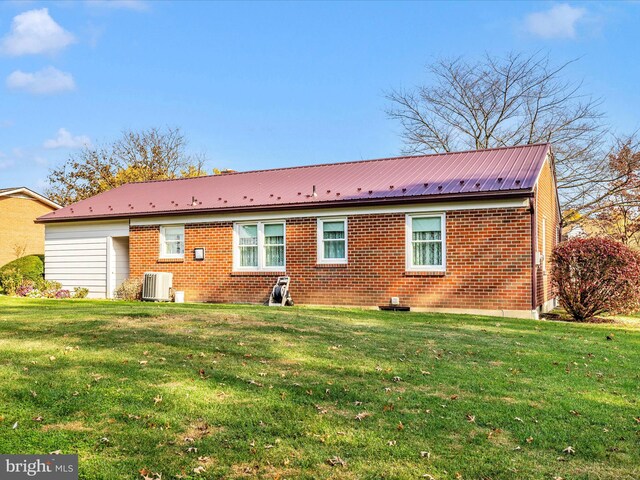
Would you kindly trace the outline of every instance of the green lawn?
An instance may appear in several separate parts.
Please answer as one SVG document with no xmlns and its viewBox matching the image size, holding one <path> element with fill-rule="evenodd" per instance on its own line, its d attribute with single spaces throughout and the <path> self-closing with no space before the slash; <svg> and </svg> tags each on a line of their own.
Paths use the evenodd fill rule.
<svg viewBox="0 0 640 480">
<path fill-rule="evenodd" d="M 434 314 L 398 313 L 341 309 L 156 304 L 0 298 L 0 453 L 79 453 L 81 478 L 141 478 L 140 470 L 149 478 L 250 478 L 414 478 L 457 479 L 640 479 L 640 329 L 633 325 L 588 325 Z"/>
</svg>

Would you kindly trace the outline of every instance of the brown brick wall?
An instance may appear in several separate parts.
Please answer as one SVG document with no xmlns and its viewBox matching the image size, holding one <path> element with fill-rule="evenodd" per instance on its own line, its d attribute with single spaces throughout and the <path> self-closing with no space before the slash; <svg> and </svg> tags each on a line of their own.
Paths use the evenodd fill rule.
<svg viewBox="0 0 640 480">
<path fill-rule="evenodd" d="M 348 217 L 348 265 L 317 265 L 316 217 L 289 219 L 286 223 L 286 252 L 287 273 L 292 279 L 291 290 L 295 303 L 370 306 L 388 304 L 391 296 L 399 296 L 402 304 L 415 307 L 531 310 L 531 267 L 530 214 L 527 208 L 451 211 L 446 214 L 447 275 L 405 272 L 405 214 L 368 214 Z M 266 301 L 278 273 L 233 273 L 232 223 L 188 224 L 185 228 L 185 261 L 159 261 L 159 226 L 130 226 L 130 270 L 132 276 L 139 277 L 146 271 L 165 271 L 174 273 L 174 288 L 185 291 L 187 301 L 236 302 L 260 303 Z M 193 248 L 206 248 L 206 261 L 193 261 Z"/>
<path fill-rule="evenodd" d="M 33 223 L 36 218 L 52 211 L 54 209 L 32 198 L 0 197 L 0 266 L 5 264 L 15 259 L 14 246 L 26 247 L 25 255 L 34 254 L 44 254 L 44 225 Z"/>
<path fill-rule="evenodd" d="M 557 243 L 558 235 L 558 228 L 560 221 L 558 210 L 554 178 L 550 160 L 544 164 L 536 189 L 537 219 L 537 250 L 542 252 L 543 246 L 543 218 L 546 219 L 546 236 L 545 269 L 541 265 L 537 267 L 537 305 L 540 305 L 554 297 L 551 284 L 551 262 L 553 249 Z"/>
</svg>

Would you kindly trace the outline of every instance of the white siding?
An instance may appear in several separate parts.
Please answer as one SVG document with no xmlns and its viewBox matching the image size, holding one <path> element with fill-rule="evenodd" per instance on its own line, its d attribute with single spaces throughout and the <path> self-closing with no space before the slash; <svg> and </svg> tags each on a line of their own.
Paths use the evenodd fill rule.
<svg viewBox="0 0 640 480">
<path fill-rule="evenodd" d="M 58 224 L 45 224 L 45 276 L 47 280 L 54 280 L 60 282 L 64 288 L 72 290 L 76 287 L 85 287 L 89 289 L 89 298 L 104 298 L 108 297 L 109 271 L 108 267 L 112 258 L 112 253 L 114 249 L 109 247 L 112 243 L 111 237 L 125 237 L 129 235 L 128 221 L 85 222 L 73 222 Z M 118 263 L 121 263 L 122 247 L 116 251 Z M 127 276 L 128 274 L 128 242 L 127 244 Z"/>
</svg>

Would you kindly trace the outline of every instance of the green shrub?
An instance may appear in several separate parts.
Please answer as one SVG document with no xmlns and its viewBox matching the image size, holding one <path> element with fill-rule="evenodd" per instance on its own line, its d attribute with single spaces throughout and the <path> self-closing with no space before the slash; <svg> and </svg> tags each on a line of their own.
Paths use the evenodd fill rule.
<svg viewBox="0 0 640 480">
<path fill-rule="evenodd" d="M 2 268 L 4 269 L 0 269 L 0 285 L 6 295 L 15 295 L 17 290 L 21 285 L 23 281 L 23 276 L 21 272 L 14 268 L 10 268 L 6 269 Z"/>
<path fill-rule="evenodd" d="M 80 287 L 75 287 L 73 291 L 72 298 L 81 299 L 81 298 L 85 298 L 88 296 L 89 290 L 88 288 Z"/>
<path fill-rule="evenodd" d="M 5 271 L 10 270 L 16 270 L 20 275 L 22 280 L 30 280 L 37 282 L 43 278 L 44 272 L 44 264 L 42 256 L 34 255 L 29 255 L 17 259 L 10 262 L 0 268 L 0 274 Z M 6 289 L 3 283 L 2 286 Z"/>
<path fill-rule="evenodd" d="M 142 296 L 142 282 L 140 279 L 130 278 L 122 283 L 115 291 L 115 298 L 123 300 L 141 300 Z"/>
</svg>

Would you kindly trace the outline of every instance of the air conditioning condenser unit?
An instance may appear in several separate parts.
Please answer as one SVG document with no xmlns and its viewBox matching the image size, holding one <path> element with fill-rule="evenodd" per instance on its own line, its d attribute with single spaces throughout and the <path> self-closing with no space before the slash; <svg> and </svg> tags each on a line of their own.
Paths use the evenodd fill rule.
<svg viewBox="0 0 640 480">
<path fill-rule="evenodd" d="M 172 279 L 172 273 L 162 272 L 146 272 L 144 275 L 142 297 L 143 300 L 152 301 L 171 301 Z"/>
</svg>

